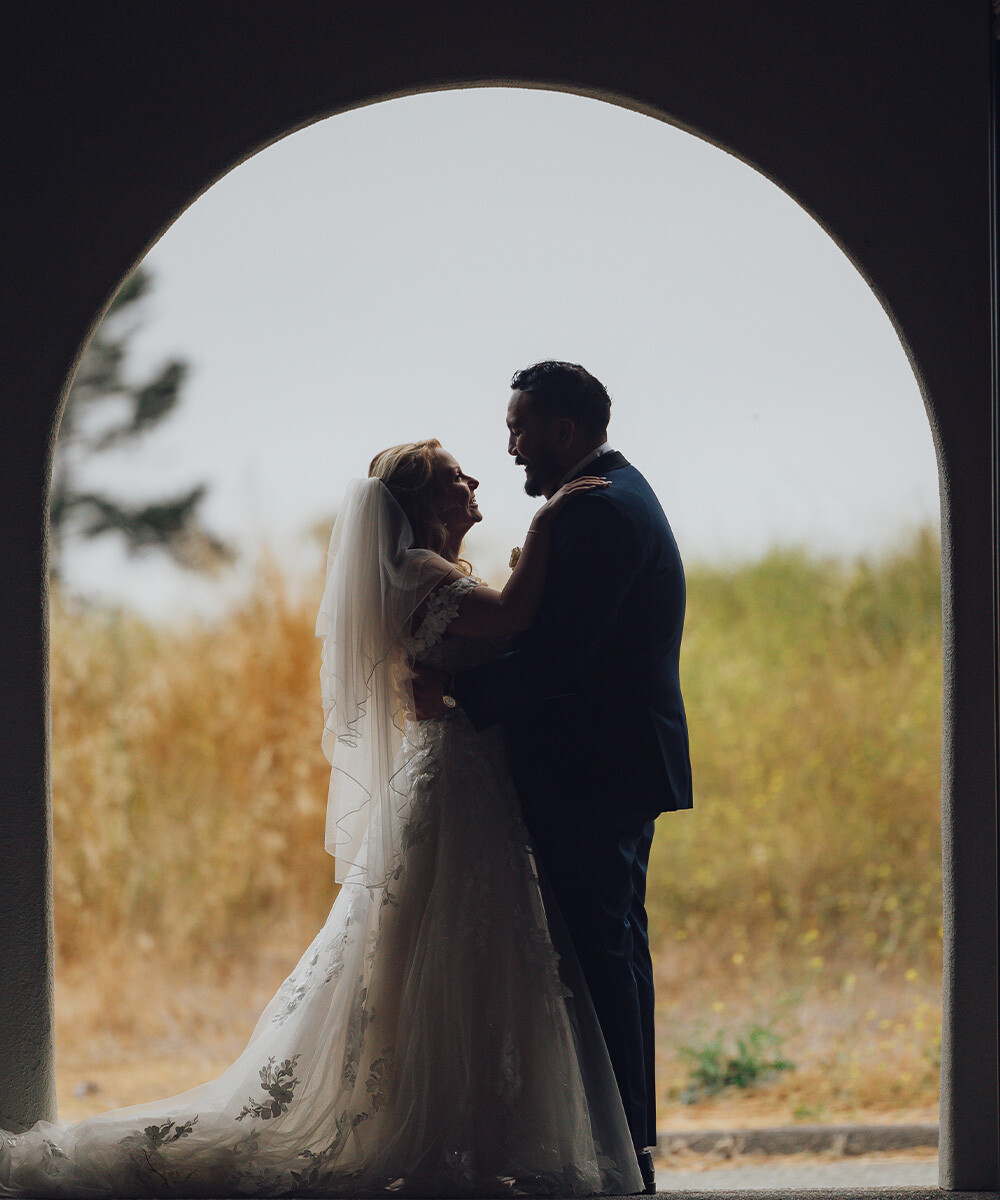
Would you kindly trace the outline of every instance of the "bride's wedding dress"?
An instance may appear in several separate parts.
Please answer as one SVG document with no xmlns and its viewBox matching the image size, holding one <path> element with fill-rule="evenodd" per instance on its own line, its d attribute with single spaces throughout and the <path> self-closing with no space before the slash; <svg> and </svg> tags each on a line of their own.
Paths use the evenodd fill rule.
<svg viewBox="0 0 1000 1200">
<path fill-rule="evenodd" d="M 21 1135 L 0 1134 L 0 1194 L 75 1196 L 214 1195 L 461 1195 L 635 1193 L 643 1188 L 610 1064 L 582 978 L 548 915 L 498 730 L 476 733 L 459 709 L 443 718 L 408 724 L 403 742 L 398 828 L 384 881 L 344 883 L 324 926 L 261 1017 L 243 1054 L 221 1077 L 177 1097 L 68 1124 L 43 1122 Z M 432 592 L 421 627 L 403 645 L 410 657 L 455 671 L 496 654 L 497 646 L 449 635 L 446 630 L 472 580 L 463 577 Z"/>
</svg>

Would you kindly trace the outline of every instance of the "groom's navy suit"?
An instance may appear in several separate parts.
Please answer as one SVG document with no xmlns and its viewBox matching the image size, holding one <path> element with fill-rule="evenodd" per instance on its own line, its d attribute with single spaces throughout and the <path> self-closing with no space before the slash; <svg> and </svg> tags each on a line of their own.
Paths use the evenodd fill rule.
<svg viewBox="0 0 1000 1200">
<path fill-rule="evenodd" d="M 547 581 L 534 624 L 510 654 L 457 677 L 454 690 L 476 728 L 500 722 L 506 727 L 515 780 L 530 833 L 577 951 L 605 1037 L 636 1147 L 655 1144 L 655 1098 L 653 1088 L 653 985 L 644 902 L 646 869 L 656 814 L 692 806 L 687 727 L 677 671 L 686 597 L 683 570 L 676 544 L 660 504 L 643 476 L 616 452 L 608 452 L 578 472 L 607 477 L 610 487 L 575 494 L 553 521 Z"/>
</svg>

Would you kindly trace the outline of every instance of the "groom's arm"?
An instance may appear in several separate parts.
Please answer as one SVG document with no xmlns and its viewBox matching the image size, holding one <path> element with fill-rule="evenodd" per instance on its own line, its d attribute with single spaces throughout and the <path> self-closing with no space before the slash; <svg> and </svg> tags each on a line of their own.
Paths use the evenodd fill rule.
<svg viewBox="0 0 1000 1200">
<path fill-rule="evenodd" d="M 476 728 L 485 728 L 548 698 L 574 690 L 607 645 L 638 558 L 635 535 L 628 521 L 602 496 L 584 495 L 575 500 L 553 530 L 547 580 L 538 618 L 520 648 L 498 659 L 458 675 L 453 682 L 454 693 Z"/>
</svg>

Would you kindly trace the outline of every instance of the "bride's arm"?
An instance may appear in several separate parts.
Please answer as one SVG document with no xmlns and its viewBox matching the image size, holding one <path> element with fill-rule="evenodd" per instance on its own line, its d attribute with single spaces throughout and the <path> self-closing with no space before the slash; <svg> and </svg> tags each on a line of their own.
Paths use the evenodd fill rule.
<svg viewBox="0 0 1000 1200">
<path fill-rule="evenodd" d="M 520 647 L 479 667 L 463 671 L 452 680 L 448 689 L 478 730 L 530 709 L 531 705 L 576 692 L 606 654 L 610 637 L 642 555 L 636 532 L 624 514 L 612 503 L 580 502 L 580 511 L 553 528 L 544 607 Z M 683 613 L 683 583 L 676 598 L 679 613 Z"/>
<path fill-rule="evenodd" d="M 536 513 L 511 576 L 500 592 L 481 584 L 469 591 L 462 600 L 457 616 L 449 624 L 449 632 L 470 637 L 490 637 L 503 636 L 527 629 L 533 620 L 543 589 L 548 558 L 551 522 L 554 516 L 574 493 L 608 485 L 605 480 L 588 476 L 571 481 L 562 487 Z"/>
</svg>

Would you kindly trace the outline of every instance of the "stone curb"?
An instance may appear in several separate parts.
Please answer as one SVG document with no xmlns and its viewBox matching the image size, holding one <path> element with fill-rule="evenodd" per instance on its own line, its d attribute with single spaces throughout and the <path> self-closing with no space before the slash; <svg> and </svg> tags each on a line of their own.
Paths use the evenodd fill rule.
<svg viewBox="0 0 1000 1200">
<path fill-rule="evenodd" d="M 764 1128 L 705 1131 L 663 1131 L 658 1134 L 657 1146 L 660 1156 L 685 1151 L 726 1159 L 752 1153 L 775 1155 L 802 1153 L 832 1153 L 842 1156 L 855 1156 L 878 1152 L 938 1147 L 938 1126 L 929 1124 L 911 1125 L 846 1124 L 842 1125 L 801 1125 Z"/>
</svg>

